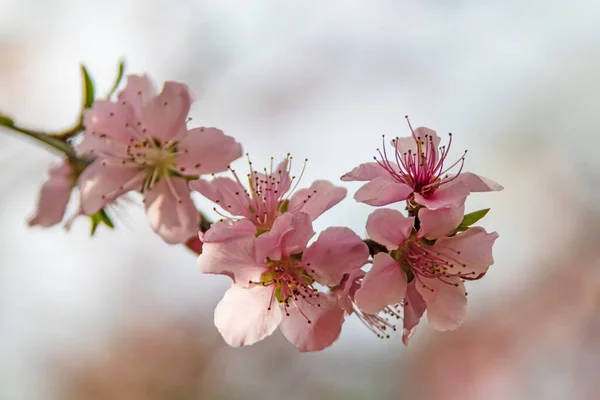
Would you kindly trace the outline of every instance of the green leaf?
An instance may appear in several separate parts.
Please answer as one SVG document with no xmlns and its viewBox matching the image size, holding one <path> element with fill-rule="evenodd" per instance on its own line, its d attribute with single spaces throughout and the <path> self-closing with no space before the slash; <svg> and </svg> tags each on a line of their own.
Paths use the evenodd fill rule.
<svg viewBox="0 0 600 400">
<path fill-rule="evenodd" d="M 460 224 L 457 228 L 457 232 L 465 231 L 470 226 L 474 224 L 484 217 L 488 213 L 490 209 L 488 208 L 489 209 L 484 209 L 473 212 L 465 215 L 461 223 Z"/>
<path fill-rule="evenodd" d="M 14 126 L 14 120 L 13 120 L 7 116 L 3 115 L 0 115 L 0 125 L 8 127 L 10 127 Z"/>
<path fill-rule="evenodd" d="M 95 100 L 95 93 L 94 84 L 85 66 L 81 65 L 82 74 L 84 87 L 83 98 L 83 108 L 90 108 Z"/>
<path fill-rule="evenodd" d="M 99 225 L 103 224 L 107 226 L 112 229 L 114 228 L 114 224 L 104 209 L 101 209 L 96 213 L 90 216 L 91 223 L 92 223 L 90 236 L 94 235 Z"/>
<path fill-rule="evenodd" d="M 115 93 L 118 87 L 119 86 L 124 75 L 125 67 L 125 62 L 126 61 L 122 60 L 119 63 L 118 72 L 117 76 L 113 85 L 106 97 L 109 98 Z"/>
</svg>

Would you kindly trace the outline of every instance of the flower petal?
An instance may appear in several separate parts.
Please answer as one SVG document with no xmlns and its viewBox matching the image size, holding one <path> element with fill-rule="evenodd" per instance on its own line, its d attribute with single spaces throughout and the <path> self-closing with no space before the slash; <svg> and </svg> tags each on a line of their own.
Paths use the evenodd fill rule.
<svg viewBox="0 0 600 400">
<path fill-rule="evenodd" d="M 464 172 L 457 176 L 456 180 L 466 185 L 470 192 L 478 192 L 499 191 L 503 190 L 503 186 L 497 183 L 492 180 L 476 174 L 469 172 Z"/>
<path fill-rule="evenodd" d="M 272 294 L 273 288 L 257 286 L 249 288 L 241 288 L 233 284 L 215 308 L 214 321 L 215 325 L 225 341 L 231 346 L 236 347 L 253 344 L 272 334 L 281 322 L 281 311 Z"/>
<path fill-rule="evenodd" d="M 414 217 L 405 217 L 400 211 L 385 208 L 376 210 L 370 214 L 367 220 L 366 229 L 369 237 L 378 243 L 384 245 L 389 250 L 396 250 L 409 236 L 414 227 Z"/>
<path fill-rule="evenodd" d="M 315 271 L 310 273 L 316 280 L 320 284 L 328 286 L 335 286 L 339 285 L 344 275 L 362 267 L 367 263 L 369 255 L 369 251 L 367 246 L 358 235 L 348 228 L 342 227 L 330 227 L 322 232 L 317 239 L 303 254 L 302 261 L 310 264 L 309 268 Z"/>
<path fill-rule="evenodd" d="M 463 206 L 468 195 L 470 193 L 468 188 L 461 181 L 453 181 L 447 184 L 444 184 L 433 193 L 433 194 L 426 198 L 417 192 L 414 195 L 416 202 L 428 208 L 433 210 L 446 207 L 459 207 Z"/>
<path fill-rule="evenodd" d="M 406 200 L 413 191 L 411 187 L 403 183 L 398 182 L 390 178 L 384 177 L 377 177 L 360 188 L 354 195 L 355 200 L 361 202 L 374 206 L 381 206 L 401 201 Z"/>
<path fill-rule="evenodd" d="M 191 96 L 186 85 L 181 83 L 167 81 L 164 85 L 161 93 L 151 99 L 142 106 L 142 122 L 144 126 L 148 131 L 149 136 L 162 142 L 166 142 L 170 140 L 175 140 L 186 133 L 186 123 L 191 104 Z"/>
<path fill-rule="evenodd" d="M 141 120 L 141 112 L 144 104 L 145 104 L 151 99 L 156 96 L 156 91 L 153 84 L 145 73 L 144 75 L 127 75 L 127 82 L 125 88 L 119 93 L 118 97 L 119 103 L 125 102 L 131 106 L 137 118 Z"/>
<path fill-rule="evenodd" d="M 331 182 L 324 180 L 317 180 L 308 188 L 302 189 L 297 191 L 291 196 L 288 211 L 301 211 L 309 214 L 313 221 L 326 211 L 344 199 L 347 193 L 347 189 L 333 185 Z"/>
<path fill-rule="evenodd" d="M 408 345 L 408 341 L 413 334 L 420 320 L 426 309 L 426 303 L 416 289 L 416 278 L 408 284 L 404 301 L 403 324 L 403 329 L 402 340 L 404 345 Z"/>
<path fill-rule="evenodd" d="M 418 234 L 419 237 L 424 237 L 428 239 L 436 239 L 450 234 L 455 231 L 455 230 L 461 222 L 464 216 L 464 205 L 457 207 L 448 207 L 432 210 L 425 208 L 421 208 L 418 214 L 420 222 L 420 226 Z"/>
<path fill-rule="evenodd" d="M 51 168 L 49 172 L 49 178 L 42 186 L 40 193 L 36 214 L 28 220 L 29 226 L 36 226 L 49 227 L 61 222 L 64 216 L 67 205 L 70 199 L 72 190 L 74 183 L 74 172 L 69 162 L 65 160 L 64 162 Z"/>
<path fill-rule="evenodd" d="M 370 162 L 368 163 L 363 163 L 356 167 L 351 171 L 343 175 L 341 178 L 342 181 L 369 181 L 381 176 L 386 178 L 389 174 L 385 169 L 376 162 Z"/>
<path fill-rule="evenodd" d="M 126 145 L 137 138 L 131 127 L 139 121 L 135 116 L 133 108 L 127 104 L 118 103 L 107 100 L 96 100 L 91 108 L 84 110 L 83 117 L 83 124 L 85 128 L 84 135 L 93 135 L 122 143 Z"/>
<path fill-rule="evenodd" d="M 452 330 L 458 328 L 462 323 L 466 317 L 467 309 L 467 299 L 463 282 L 457 277 L 447 278 L 443 281 L 437 278 L 426 278 L 420 275 L 416 284 L 416 289 L 422 297 L 427 306 L 428 321 L 434 328 L 440 331 Z"/>
<path fill-rule="evenodd" d="M 448 264 L 454 265 L 453 271 L 466 276 L 471 275 L 473 279 L 477 279 L 487 272 L 489 266 L 494 263 L 492 252 L 492 248 L 495 241 L 499 236 L 496 232 L 488 233 L 482 227 L 473 227 L 468 229 L 464 232 L 452 237 L 444 237 L 437 240 L 432 249 L 440 253 L 440 256 L 446 259 Z"/>
<path fill-rule="evenodd" d="M 261 235 L 257 239 L 257 260 L 263 261 L 267 257 L 273 260 L 281 259 L 282 257 L 300 253 L 304 251 L 308 242 L 315 232 L 312 227 L 311 217 L 308 214 L 300 212 L 301 213 L 285 213 L 277 218 L 273 224 L 271 230 Z"/>
<path fill-rule="evenodd" d="M 289 316 L 283 316 L 281 322 L 280 329 L 284 335 L 291 343 L 295 344 L 300 352 L 306 352 L 323 350 L 333 344 L 340 334 L 344 318 L 344 311 L 339 307 L 336 297 L 333 293 L 323 293 L 317 298 L 313 298 L 314 303 L 310 303 L 305 300 L 296 302 L 296 307 L 288 307 Z"/>
<path fill-rule="evenodd" d="M 200 222 L 199 214 L 191 198 L 187 182 L 184 178 L 168 177 L 164 176 L 149 189 L 144 192 L 144 201 L 146 208 L 146 212 L 152 229 L 164 239 L 167 243 L 171 244 L 182 243 L 191 237 L 198 235 Z"/>
<path fill-rule="evenodd" d="M 256 232 L 256 227 L 250 221 L 246 220 L 235 221 L 231 220 L 221 220 L 223 221 L 218 221 L 212 224 L 209 230 L 200 237 L 204 243 L 218 243 L 242 237 L 254 236 Z"/>
<path fill-rule="evenodd" d="M 400 303 L 403 299 L 406 293 L 407 281 L 406 275 L 397 262 L 388 253 L 379 253 L 374 256 L 372 269 L 367 272 L 363 280 L 361 288 L 357 290 L 355 297 L 356 305 L 364 312 L 370 314 L 376 314 L 388 305 L 394 305 Z"/>
<path fill-rule="evenodd" d="M 200 272 L 208 274 L 220 274 L 228 276 L 239 286 L 248 286 L 250 281 L 255 282 L 259 282 L 263 273 L 268 269 L 266 265 L 256 262 L 255 257 L 255 238 L 249 235 L 239 237 L 221 242 L 205 242 L 203 246 L 203 252 L 199 256 L 197 260 Z"/>
<path fill-rule="evenodd" d="M 226 170 L 231 162 L 242 156 L 242 147 L 233 137 L 225 135 L 221 130 L 214 128 L 196 128 L 188 131 L 186 136 L 178 143 L 178 151 L 182 153 L 177 157 L 176 162 L 179 171 L 186 175 L 196 175 L 209 174 L 221 172 Z"/>
<path fill-rule="evenodd" d="M 80 192 L 81 202 L 81 213 L 88 215 L 92 215 L 115 199 L 131 190 L 139 190 L 142 186 L 144 179 L 144 175 L 136 168 L 108 163 L 104 163 L 103 159 L 96 159 L 92 164 L 87 167 L 80 176 L 78 180 L 78 185 Z"/>
<path fill-rule="evenodd" d="M 205 197 L 219 205 L 222 209 L 235 216 L 243 216 L 252 220 L 253 215 L 250 211 L 250 203 L 244 187 L 237 182 L 229 178 L 222 177 L 218 177 L 209 181 L 201 179 L 189 182 L 190 189 L 197 191 Z"/>
</svg>

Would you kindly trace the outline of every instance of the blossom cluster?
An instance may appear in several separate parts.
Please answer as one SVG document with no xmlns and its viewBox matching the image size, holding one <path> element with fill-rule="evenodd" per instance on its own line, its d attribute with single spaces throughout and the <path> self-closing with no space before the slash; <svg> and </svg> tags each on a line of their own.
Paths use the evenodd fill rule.
<svg viewBox="0 0 600 400">
<path fill-rule="evenodd" d="M 167 244 L 185 244 L 196 252 L 201 273 L 226 275 L 232 283 L 215 309 L 214 324 L 229 346 L 251 345 L 271 335 L 277 328 L 301 351 L 320 351 L 336 341 L 347 318 L 354 315 L 379 337 L 389 337 L 397 322 L 402 324 L 402 340 L 406 345 L 426 311 L 429 323 L 437 330 L 457 329 L 466 317 L 467 297 L 464 281 L 481 279 L 493 263 L 492 247 L 498 235 L 473 226 L 488 210 L 465 214 L 465 200 L 470 193 L 501 190 L 499 183 L 463 170 L 465 154 L 455 162 L 449 162 L 452 135 L 444 147 L 435 131 L 423 127 L 415 129 L 408 123 L 411 135 L 385 142 L 374 161 L 361 164 L 341 177 L 342 181 L 366 181 L 354 195 L 355 200 L 377 208 L 366 219 L 366 240 L 347 227 L 330 227 L 317 234 L 312 226 L 315 220 L 345 198 L 348 190 L 327 180 L 318 180 L 306 187 L 298 188 L 306 162 L 299 177 L 292 175 L 293 159 L 289 154 L 276 164 L 273 158 L 266 167 L 255 169 L 248 155 L 248 172 L 242 176 L 230 165 L 244 154 L 241 144 L 215 127 L 188 128 L 192 96 L 186 84 L 168 81 L 158 93 L 147 76 L 129 75 L 124 89 L 113 99 L 93 99 L 82 112 L 80 130 L 64 138 L 58 136 L 46 141 L 65 152 L 64 162 L 50 169 L 48 181 L 42 186 L 37 211 L 28 224 L 48 227 L 62 222 L 73 190 L 78 193 L 78 209 L 66 222 L 68 227 L 78 215 L 91 215 L 94 230 L 99 221 L 113 226 L 106 210 L 132 192 L 140 194 L 150 226 Z M 211 224 L 192 201 L 191 192 L 196 192 L 213 202 L 221 219 Z M 12 120 L 2 125 L 24 133 Z"/>
</svg>

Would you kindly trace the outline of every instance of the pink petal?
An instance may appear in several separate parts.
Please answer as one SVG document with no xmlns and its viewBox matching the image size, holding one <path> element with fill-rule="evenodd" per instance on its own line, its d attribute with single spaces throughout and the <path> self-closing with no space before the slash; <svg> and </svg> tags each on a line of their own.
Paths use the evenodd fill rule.
<svg viewBox="0 0 600 400">
<path fill-rule="evenodd" d="M 414 227 L 414 217 L 405 217 L 399 210 L 387 209 L 378 209 L 370 214 L 367 220 L 366 229 L 369 237 L 378 243 L 384 245 L 389 250 L 396 250 L 408 238 Z"/>
<path fill-rule="evenodd" d="M 79 155 L 88 155 L 92 157 L 103 156 L 107 156 L 125 159 L 130 157 L 127 153 L 127 145 L 121 141 L 112 139 L 109 137 L 102 137 L 97 134 L 93 134 L 86 130 L 81 136 L 81 140 L 77 145 L 76 149 Z"/>
<path fill-rule="evenodd" d="M 104 164 L 104 160 L 100 159 L 96 159 L 93 163 L 86 168 L 80 176 L 78 180 L 78 186 L 80 191 L 81 201 L 81 212 L 87 215 L 91 215 L 95 213 L 106 205 L 112 202 L 118 197 L 126 193 L 131 190 L 139 190 L 142 186 L 144 179 L 144 174 L 134 167 L 122 166 L 120 163 L 116 165 L 111 163 Z"/>
<path fill-rule="evenodd" d="M 228 276 L 238 285 L 243 286 L 249 285 L 250 281 L 255 282 L 260 282 L 263 273 L 268 270 L 267 265 L 255 262 L 255 238 L 252 236 L 243 236 L 222 242 L 205 242 L 203 246 L 203 252 L 199 256 L 197 260 L 200 272 L 210 274 L 220 274 Z"/>
<path fill-rule="evenodd" d="M 482 227 L 473 227 L 453 237 L 444 237 L 437 240 L 432 249 L 440 253 L 441 257 L 446 259 L 448 263 L 454 265 L 452 272 L 462 273 L 461 275 L 470 275 L 475 279 L 486 273 L 490 265 L 494 263 L 492 252 L 492 248 L 495 241 L 499 236 L 496 232 L 488 233 Z"/>
<path fill-rule="evenodd" d="M 36 213 L 28 222 L 29 226 L 36 226 L 49 227 L 61 222 L 64 216 L 66 208 L 71 196 L 71 192 L 74 184 L 74 172 L 69 162 L 64 160 L 64 162 L 51 168 L 49 172 L 49 179 L 43 184 L 41 189 Z"/>
<path fill-rule="evenodd" d="M 348 228 L 342 227 L 330 227 L 322 232 L 317 239 L 303 254 L 302 261 L 310 264 L 309 268 L 315 271 L 310 273 L 316 280 L 320 284 L 328 286 L 335 286 L 339 285 L 344 275 L 362 267 L 366 264 L 369 256 L 369 251 L 367 246 L 358 235 Z"/>
<path fill-rule="evenodd" d="M 426 278 L 420 275 L 416 284 L 416 289 L 421 295 L 427 306 L 428 320 L 431 325 L 436 329 L 440 331 L 452 330 L 458 328 L 462 323 L 466 317 L 467 309 L 467 301 L 464 285 L 459 277 L 448 278 L 444 278 L 445 282 L 437 278 Z"/>
<path fill-rule="evenodd" d="M 420 320 L 426 309 L 426 303 L 416 289 L 416 279 L 414 279 L 407 286 L 406 296 L 404 300 L 403 327 L 403 331 L 402 340 L 404 345 L 408 345 L 408 341 L 413 334 Z"/>
<path fill-rule="evenodd" d="M 414 136 L 396 138 L 392 140 L 392 146 L 402 155 L 407 154 L 409 151 L 413 154 L 418 154 L 417 141 L 416 139 L 420 139 L 423 143 L 422 152 L 429 146 L 435 149 L 436 160 L 438 156 L 438 148 L 441 140 L 435 131 L 425 127 L 419 127 L 414 130 Z M 430 138 L 433 138 L 432 142 L 430 142 Z M 429 152 L 425 155 L 428 156 Z"/>
<path fill-rule="evenodd" d="M 86 109 L 83 114 L 83 124 L 85 128 L 84 136 L 88 135 L 92 135 L 100 137 L 105 137 L 110 140 L 118 142 L 126 145 L 137 138 L 132 128 L 139 121 L 135 116 L 133 108 L 126 104 L 111 102 L 107 100 L 96 100 L 91 109 Z"/>
<path fill-rule="evenodd" d="M 161 93 L 144 104 L 142 111 L 142 121 L 150 136 L 164 143 L 170 140 L 175 140 L 185 134 L 187 118 L 191 104 L 191 97 L 187 86 L 183 84 L 175 82 L 167 81 L 164 85 Z"/>
<path fill-rule="evenodd" d="M 278 182 L 278 191 L 283 194 L 289 191 L 291 187 L 291 178 L 289 173 L 290 163 L 289 165 L 290 158 L 287 157 L 279 163 L 273 171 L 272 175 L 277 178 Z"/>
<path fill-rule="evenodd" d="M 233 239 L 250 236 L 253 238 L 256 232 L 256 227 L 250 221 L 246 220 L 235 221 L 231 220 L 224 220 L 213 223 L 208 231 L 202 235 L 202 241 L 206 243 L 215 243 L 224 242 Z"/>
<path fill-rule="evenodd" d="M 252 220 L 253 215 L 250 211 L 250 202 L 244 188 L 237 182 L 229 178 L 219 177 L 209 181 L 201 179 L 189 182 L 190 189 L 197 191 L 210 200 L 216 203 L 224 210 L 234 216 L 243 216 Z"/>
<path fill-rule="evenodd" d="M 254 286 L 250 288 L 241 288 L 233 284 L 215 308 L 214 321 L 215 325 L 225 341 L 231 346 L 236 347 L 253 344 L 272 334 L 279 325 L 282 317 L 280 309 L 272 294 L 274 288 L 268 287 Z"/>
<path fill-rule="evenodd" d="M 309 188 L 298 190 L 291 196 L 288 211 L 301 211 L 309 214 L 313 221 L 322 214 L 345 198 L 347 189 L 333 185 L 331 182 L 324 180 L 316 180 Z"/>
<path fill-rule="evenodd" d="M 273 260 L 278 260 L 289 255 L 301 253 L 305 250 L 308 242 L 315 232 L 312 228 L 312 223 L 309 214 L 301 213 L 285 213 L 277 218 L 273 224 L 271 230 L 261 235 L 257 239 L 257 260 L 261 261 L 268 257 Z"/>
<path fill-rule="evenodd" d="M 127 75 L 127 82 L 125 88 L 119 93 L 118 98 L 119 103 L 125 102 L 131 106 L 137 118 L 141 119 L 143 105 L 156 96 L 156 91 L 153 84 L 150 80 L 148 76 L 144 74 L 145 75 Z"/>
<path fill-rule="evenodd" d="M 462 172 L 455 180 L 460 182 L 464 184 L 470 192 L 478 192 L 499 191 L 503 190 L 503 186 L 495 182 L 490 179 L 475 174 L 470 172 Z"/>
<path fill-rule="evenodd" d="M 242 156 L 242 147 L 233 137 L 225 135 L 221 130 L 214 128 L 196 128 L 188 131 L 186 136 L 178 143 L 178 151 L 182 153 L 177 157 L 176 162 L 179 171 L 186 175 L 196 175 L 218 173 L 226 170 L 231 162 Z"/>
<path fill-rule="evenodd" d="M 362 164 L 355 168 L 351 171 L 343 175 L 341 178 L 342 181 L 369 181 L 381 176 L 382 177 L 386 177 L 390 174 L 376 162 L 370 162 Z"/>
<path fill-rule="evenodd" d="M 288 307 L 289 316 L 284 315 L 281 322 L 280 329 L 284 335 L 289 341 L 297 346 L 300 352 L 306 352 L 323 350 L 333 344 L 340 334 L 344 318 L 344 311 L 338 306 L 336 296 L 332 293 L 322 293 L 318 298 L 310 299 L 315 301 L 312 305 L 305 300 L 296 302 L 296 306 Z"/>
<path fill-rule="evenodd" d="M 346 277 L 341 284 L 341 288 L 339 288 L 334 292 L 338 298 L 338 303 L 347 315 L 351 315 L 354 311 L 353 300 L 354 300 L 356 291 L 360 288 L 360 284 L 358 280 L 364 278 L 365 272 L 361 269 L 355 269 Z"/>
<path fill-rule="evenodd" d="M 430 196 L 426 198 L 418 193 L 413 194 L 416 202 L 430 209 L 437 209 L 447 207 L 460 207 L 464 205 L 466 198 L 470 192 L 466 186 L 460 182 L 453 181 L 443 185 L 439 188 Z"/>
<path fill-rule="evenodd" d="M 150 188 L 144 192 L 144 201 L 146 208 L 146 212 L 151 226 L 154 231 L 162 237 L 164 241 L 170 244 L 183 243 L 191 237 L 198 235 L 200 222 L 199 214 L 191 198 L 187 182 L 184 178 L 168 177 L 164 176 Z"/>
<path fill-rule="evenodd" d="M 397 262 L 388 253 L 379 253 L 374 256 L 372 269 L 367 272 L 363 280 L 361 288 L 357 290 L 355 297 L 356 305 L 364 312 L 370 314 L 376 314 L 388 305 L 394 305 L 400 303 L 403 299 L 406 293 L 407 281 L 406 275 Z"/>
<path fill-rule="evenodd" d="M 354 195 L 355 200 L 361 202 L 374 206 L 381 206 L 401 201 L 406 200 L 413 191 L 411 187 L 403 183 L 398 182 L 390 178 L 384 177 L 377 177 L 360 188 Z"/>
<path fill-rule="evenodd" d="M 441 237 L 450 235 L 458 226 L 461 222 L 464 216 L 464 205 L 457 207 L 448 207 L 432 210 L 425 208 L 421 208 L 418 214 L 420 222 L 420 228 L 418 234 L 419 237 L 424 237 L 428 239 L 436 239 Z"/>
</svg>

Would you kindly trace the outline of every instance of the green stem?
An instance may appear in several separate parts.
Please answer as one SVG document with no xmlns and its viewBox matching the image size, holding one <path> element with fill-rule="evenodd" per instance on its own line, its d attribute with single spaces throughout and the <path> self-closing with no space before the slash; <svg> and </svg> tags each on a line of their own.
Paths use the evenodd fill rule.
<svg viewBox="0 0 600 400">
<path fill-rule="evenodd" d="M 6 128 L 22 134 L 26 136 L 36 140 L 53 149 L 68 156 L 68 157 L 76 159 L 77 156 L 73 148 L 63 139 L 58 136 L 46 134 L 41 132 L 30 130 L 13 125 L 8 126 L 6 125 L 1 125 Z"/>
</svg>

